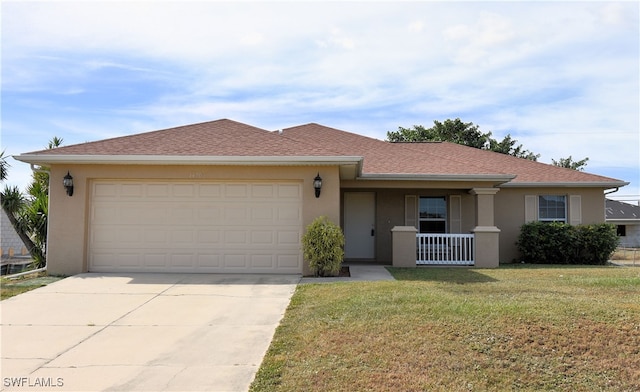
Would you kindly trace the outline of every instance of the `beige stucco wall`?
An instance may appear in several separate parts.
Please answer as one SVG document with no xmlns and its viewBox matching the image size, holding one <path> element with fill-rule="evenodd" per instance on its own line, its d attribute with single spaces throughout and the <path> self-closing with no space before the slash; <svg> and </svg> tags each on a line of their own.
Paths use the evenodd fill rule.
<svg viewBox="0 0 640 392">
<path fill-rule="evenodd" d="M 49 215 L 49 236 L 47 253 L 48 271 L 52 274 L 72 275 L 88 271 L 88 254 L 87 243 L 90 194 L 90 181 L 97 179 L 116 179 L 139 180 L 155 179 L 188 181 L 263 180 L 292 180 L 301 182 L 303 191 L 303 223 L 305 227 L 320 215 L 325 215 L 334 222 L 340 222 L 340 189 L 339 170 L 337 166 L 202 166 L 126 165 L 52 165 L 51 170 L 50 204 Z M 74 193 L 72 197 L 67 196 L 61 181 L 68 171 L 73 175 L 74 185 Z M 323 185 L 320 197 L 316 199 L 312 181 L 319 172 L 323 180 Z M 310 273 L 305 262 L 303 274 Z"/>
<path fill-rule="evenodd" d="M 500 259 L 501 263 L 517 262 L 519 255 L 515 244 L 519 235 L 521 226 L 525 223 L 525 195 L 565 195 L 569 203 L 569 195 L 581 195 L 582 224 L 603 223 L 605 219 L 605 197 L 603 188 L 502 188 L 495 196 L 495 224 L 500 230 Z"/>
<path fill-rule="evenodd" d="M 481 188 L 483 184 L 441 182 L 379 181 L 340 181 L 338 166 L 244 166 L 86 165 L 52 165 L 51 170 L 51 181 L 49 223 L 48 266 L 50 273 L 70 275 L 88 271 L 88 252 L 87 245 L 90 180 L 99 179 L 119 179 L 138 180 L 153 179 L 191 181 L 231 180 L 287 180 L 300 181 L 303 185 L 303 226 L 309 225 L 317 216 L 326 215 L 333 221 L 342 225 L 341 199 L 345 191 L 367 191 L 376 193 L 376 237 L 375 262 L 390 263 L 392 258 L 391 229 L 396 226 L 404 226 L 405 195 L 428 196 L 440 196 L 461 195 L 462 211 L 461 233 L 471 233 L 476 225 L 476 198 L 468 192 L 474 184 Z M 499 256 L 502 263 L 517 261 L 518 253 L 515 245 L 521 226 L 524 222 L 524 195 L 554 194 L 559 195 L 581 195 L 582 213 L 582 224 L 604 222 L 604 199 L 603 189 L 583 188 L 502 188 L 494 197 L 495 226 L 500 229 L 499 238 Z M 74 178 L 75 189 L 73 197 L 68 197 L 62 184 L 62 179 L 68 170 Z M 323 188 L 320 198 L 315 198 L 312 182 L 319 171 L 323 179 Z M 310 273 L 305 263 L 304 273 Z"/>
</svg>

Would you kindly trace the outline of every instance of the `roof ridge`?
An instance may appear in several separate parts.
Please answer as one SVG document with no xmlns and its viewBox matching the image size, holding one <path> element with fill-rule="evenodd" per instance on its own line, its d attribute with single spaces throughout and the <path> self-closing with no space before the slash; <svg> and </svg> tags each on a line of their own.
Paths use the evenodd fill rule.
<svg viewBox="0 0 640 392">
<path fill-rule="evenodd" d="M 193 128 L 208 124 L 227 122 L 266 132 L 270 132 L 267 130 L 233 120 L 224 118 L 215 120 L 205 121 L 197 123 L 170 127 L 157 130 L 138 132 L 133 134 L 111 137 L 111 138 L 96 140 L 57 147 L 53 149 L 43 149 L 27 153 L 30 154 L 35 154 L 47 151 L 56 150 L 58 151 L 67 149 L 74 147 L 86 145 L 88 146 L 93 145 L 98 143 L 111 142 L 143 135 L 147 137 L 171 131 L 175 131 L 184 128 Z"/>
</svg>

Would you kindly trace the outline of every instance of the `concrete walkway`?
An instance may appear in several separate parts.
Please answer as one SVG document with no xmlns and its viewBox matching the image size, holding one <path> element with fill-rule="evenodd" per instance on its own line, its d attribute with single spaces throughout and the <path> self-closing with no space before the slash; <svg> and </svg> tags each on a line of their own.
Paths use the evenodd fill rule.
<svg viewBox="0 0 640 392">
<path fill-rule="evenodd" d="M 1 390 L 43 391 L 246 391 L 252 382 L 298 283 L 317 283 L 383 280 L 393 279 L 383 266 L 351 265 L 349 278 L 302 278 L 297 275 L 138 274 L 83 274 L 70 277 L 1 302 Z"/>
<path fill-rule="evenodd" d="M 320 278 L 310 277 L 303 277 L 299 283 L 322 283 L 345 282 L 379 281 L 388 280 L 395 280 L 385 267 L 380 265 L 352 264 L 348 264 L 350 272 L 350 277 Z"/>
</svg>

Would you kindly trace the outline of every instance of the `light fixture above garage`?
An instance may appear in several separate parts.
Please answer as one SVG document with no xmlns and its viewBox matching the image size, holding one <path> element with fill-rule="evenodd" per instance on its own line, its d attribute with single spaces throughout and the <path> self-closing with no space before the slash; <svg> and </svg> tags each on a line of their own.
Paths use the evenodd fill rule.
<svg viewBox="0 0 640 392">
<path fill-rule="evenodd" d="M 322 179 L 318 173 L 316 177 L 315 176 L 313 184 L 315 191 L 315 197 L 318 198 L 319 198 L 321 192 L 322 184 Z"/>
<path fill-rule="evenodd" d="M 68 171 L 67 175 L 64 176 L 63 180 L 63 184 L 66 190 L 68 196 L 72 196 L 74 187 L 73 182 L 73 178 Z"/>
</svg>

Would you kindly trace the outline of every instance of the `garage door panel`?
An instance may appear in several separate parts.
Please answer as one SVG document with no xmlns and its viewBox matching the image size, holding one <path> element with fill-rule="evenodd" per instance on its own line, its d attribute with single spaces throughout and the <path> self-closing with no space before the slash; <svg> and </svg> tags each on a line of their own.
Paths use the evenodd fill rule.
<svg viewBox="0 0 640 392">
<path fill-rule="evenodd" d="M 93 221 L 99 220 L 101 222 L 108 224 L 110 220 L 114 223 L 118 222 L 118 216 L 119 210 L 117 206 L 118 205 L 102 204 L 98 208 L 94 205 L 92 209 L 91 217 Z"/>
<path fill-rule="evenodd" d="M 293 200 L 297 200 L 301 199 L 301 187 L 296 184 L 278 184 L 278 190 L 277 195 L 280 200 L 287 200 L 285 199 Z"/>
<path fill-rule="evenodd" d="M 301 262 L 301 258 L 299 254 L 295 253 L 289 254 L 281 254 L 277 255 L 277 263 L 276 268 L 281 269 L 293 269 L 298 268 Z"/>
<path fill-rule="evenodd" d="M 268 272 L 301 273 L 302 269 L 300 242 L 302 227 L 302 191 L 299 183 L 176 183 L 156 181 L 134 183 L 128 182 L 95 181 L 92 185 L 89 257 L 90 271 L 215 272 Z"/>
<path fill-rule="evenodd" d="M 251 222 L 254 224 L 267 224 L 269 225 L 274 223 L 274 216 L 275 216 L 274 212 L 275 208 L 274 207 L 262 205 L 263 206 L 257 206 L 251 207 Z"/>
<path fill-rule="evenodd" d="M 172 196 L 179 198 L 187 198 L 192 199 L 196 193 L 196 185 L 192 184 L 175 184 L 171 187 L 172 191 Z"/>
<path fill-rule="evenodd" d="M 215 245 L 219 243 L 220 242 L 220 238 L 221 232 L 217 230 L 200 230 L 198 233 L 198 243 L 201 244 L 208 244 Z"/>
<path fill-rule="evenodd" d="M 170 221 L 174 224 L 184 224 L 186 225 L 194 223 L 194 216 L 198 206 L 188 208 L 186 207 L 177 207 L 169 209 L 169 217 Z"/>
<path fill-rule="evenodd" d="M 155 198 L 166 198 L 170 195 L 169 191 L 170 187 L 169 184 L 149 184 L 145 186 L 146 193 L 146 197 Z"/>
<path fill-rule="evenodd" d="M 301 239 L 302 235 L 300 231 L 296 230 L 282 230 L 277 233 L 277 244 L 282 245 L 297 246 Z"/>
<path fill-rule="evenodd" d="M 92 244 L 96 247 L 101 246 L 115 246 L 118 242 L 118 233 L 112 230 L 98 227 L 93 229 L 91 236 L 91 240 Z"/>
<path fill-rule="evenodd" d="M 118 261 L 119 259 L 118 266 L 121 267 L 131 269 L 136 269 L 140 267 L 141 263 L 141 255 L 138 253 L 118 253 Z"/>
<path fill-rule="evenodd" d="M 118 193 L 119 186 L 117 184 L 103 183 L 95 183 L 93 187 L 93 197 L 95 201 L 101 198 L 106 198 L 110 200 L 115 197 Z"/>
<path fill-rule="evenodd" d="M 240 269 L 244 269 L 247 265 L 246 261 L 247 255 L 245 254 L 236 254 L 230 253 L 223 256 L 223 268 Z"/>
<path fill-rule="evenodd" d="M 222 191 L 223 185 L 221 184 L 201 184 L 197 189 L 198 195 L 207 199 L 214 198 L 218 198 L 222 195 Z"/>
<path fill-rule="evenodd" d="M 251 231 L 251 244 L 262 245 L 260 246 L 267 245 L 272 245 L 276 242 L 274 241 L 275 233 L 269 230 L 263 231 Z"/>
<path fill-rule="evenodd" d="M 198 210 L 197 219 L 197 223 L 202 224 L 214 224 L 221 220 L 222 216 L 221 208 L 211 207 L 207 206 Z"/>
<path fill-rule="evenodd" d="M 157 205 L 155 209 L 151 210 L 145 203 L 128 203 L 125 207 L 125 205 L 119 207 L 116 214 L 103 224 L 120 225 L 133 225 L 144 224 L 148 225 L 159 224 L 163 224 L 167 221 L 166 216 L 166 206 L 162 205 Z"/>
<path fill-rule="evenodd" d="M 302 213 L 301 207 L 300 209 L 287 208 L 287 206 L 282 206 L 278 208 L 278 212 L 277 216 L 278 218 L 276 224 L 286 224 L 293 225 L 301 221 Z"/>
<path fill-rule="evenodd" d="M 249 184 L 226 184 L 224 190 L 224 195 L 228 198 L 246 198 L 249 193 Z"/>
<path fill-rule="evenodd" d="M 245 204 L 234 203 L 226 205 L 223 211 L 223 218 L 221 223 L 228 225 L 246 225 L 249 221 L 248 219 L 250 215 L 250 208 Z"/>
<path fill-rule="evenodd" d="M 136 228 L 130 227 L 124 227 L 118 231 L 117 241 L 125 247 L 129 246 L 132 247 L 136 247 L 139 243 L 144 242 L 144 232 Z M 113 246 L 118 244 L 110 244 Z"/>
<path fill-rule="evenodd" d="M 170 261 L 170 268 L 177 268 L 181 270 L 185 268 L 193 268 L 195 265 L 194 259 L 194 255 L 186 253 L 184 254 L 172 254 Z"/>
<path fill-rule="evenodd" d="M 145 254 L 143 258 L 144 262 L 143 266 L 146 267 L 165 268 L 167 265 L 167 259 L 168 255 L 165 253 L 154 253 L 150 252 Z"/>
<path fill-rule="evenodd" d="M 122 198 L 135 198 L 139 199 L 145 197 L 143 185 L 138 184 L 124 184 L 119 187 L 119 193 Z M 116 192 L 118 191 L 116 187 Z"/>
<path fill-rule="evenodd" d="M 256 184 L 251 186 L 251 194 L 252 198 L 256 199 L 263 198 L 269 199 L 273 199 L 274 195 L 274 185 L 270 184 Z"/>
<path fill-rule="evenodd" d="M 148 228 L 143 231 L 144 238 L 144 242 L 148 243 L 157 244 L 162 244 L 166 243 L 167 239 L 167 233 L 162 230 L 157 230 L 152 228 Z"/>
<path fill-rule="evenodd" d="M 270 269 L 274 268 L 274 260 L 275 256 L 271 254 L 258 254 L 256 255 L 251 255 L 251 262 L 250 264 L 251 268 L 263 268 Z"/>
<path fill-rule="evenodd" d="M 190 230 L 174 230 L 171 234 L 171 241 L 174 243 L 184 244 L 195 245 L 194 240 L 194 233 Z"/>
<path fill-rule="evenodd" d="M 206 268 L 212 268 L 217 269 L 221 266 L 220 261 L 220 255 L 212 253 L 200 253 L 197 260 L 199 269 Z"/>
</svg>

